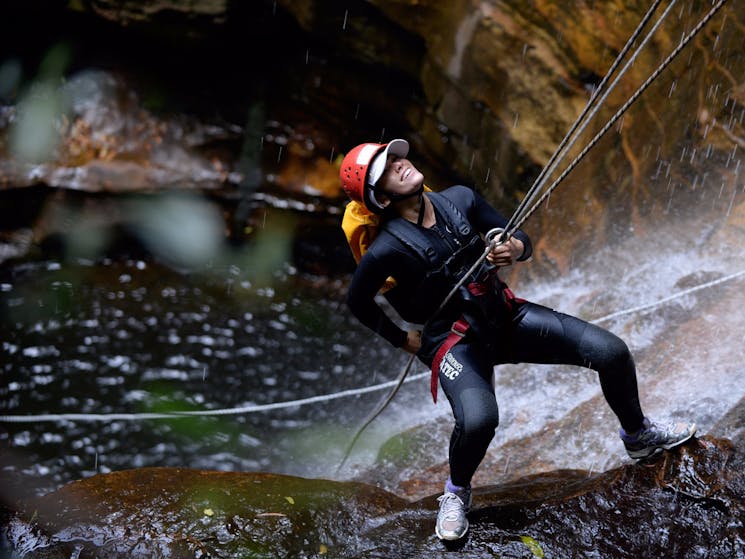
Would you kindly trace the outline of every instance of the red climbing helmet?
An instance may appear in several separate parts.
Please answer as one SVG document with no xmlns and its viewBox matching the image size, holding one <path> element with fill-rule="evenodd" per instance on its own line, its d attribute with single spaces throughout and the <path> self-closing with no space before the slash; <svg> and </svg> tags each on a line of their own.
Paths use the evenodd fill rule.
<svg viewBox="0 0 745 559">
<path fill-rule="evenodd" d="M 363 143 L 350 150 L 343 159 L 340 170 L 340 177 L 343 189 L 352 200 L 363 203 L 371 212 L 380 213 L 385 209 L 375 198 L 374 187 L 384 172 L 388 154 L 391 153 L 400 157 L 404 157 L 408 154 L 409 146 L 407 140 L 395 139 L 386 144 L 372 143 Z"/>
</svg>

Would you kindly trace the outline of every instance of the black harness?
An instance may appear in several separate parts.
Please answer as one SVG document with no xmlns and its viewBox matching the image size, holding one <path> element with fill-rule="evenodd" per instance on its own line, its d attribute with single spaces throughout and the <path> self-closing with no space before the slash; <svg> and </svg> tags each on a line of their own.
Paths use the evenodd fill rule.
<svg viewBox="0 0 745 559">
<path fill-rule="evenodd" d="M 454 287 L 460 282 L 483 253 L 486 245 L 478 232 L 458 208 L 445 195 L 432 192 L 426 194 L 434 206 L 437 218 L 436 225 L 426 230 L 402 218 L 385 221 L 381 226 L 421 261 L 426 272 L 419 285 L 405 292 L 393 287 L 385 296 L 404 320 L 417 324 L 428 324 L 423 336 L 429 332 L 438 339 L 443 331 L 447 333 L 455 320 L 464 317 L 471 327 L 480 330 L 479 326 L 504 318 L 506 309 L 503 291 L 506 286 L 497 276 L 496 271 L 486 263 L 466 278 L 457 292 L 437 316 L 432 316 Z M 433 242 L 432 234 L 436 234 L 440 242 Z"/>
</svg>

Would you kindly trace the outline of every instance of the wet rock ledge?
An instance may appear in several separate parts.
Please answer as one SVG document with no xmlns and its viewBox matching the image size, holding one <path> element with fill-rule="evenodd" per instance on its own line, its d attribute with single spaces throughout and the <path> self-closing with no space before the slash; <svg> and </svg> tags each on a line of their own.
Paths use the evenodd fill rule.
<svg viewBox="0 0 745 559">
<path fill-rule="evenodd" d="M 5 531 L 6 543 L 21 558 L 103 557 L 108 558 L 155 557 L 171 558 L 190 557 L 244 558 L 248 557 L 427 558 L 453 556 L 472 558 L 490 557 L 708 558 L 745 558 L 745 458 L 729 440 L 705 436 L 645 464 L 630 464 L 592 477 L 583 471 L 558 471 L 531 476 L 507 485 L 478 488 L 467 539 L 447 547 L 433 536 L 436 495 L 412 503 L 380 489 L 360 483 L 305 479 L 271 474 L 203 471 L 175 468 L 144 468 L 99 475 L 67 485 L 43 497 L 16 503 Z"/>
</svg>

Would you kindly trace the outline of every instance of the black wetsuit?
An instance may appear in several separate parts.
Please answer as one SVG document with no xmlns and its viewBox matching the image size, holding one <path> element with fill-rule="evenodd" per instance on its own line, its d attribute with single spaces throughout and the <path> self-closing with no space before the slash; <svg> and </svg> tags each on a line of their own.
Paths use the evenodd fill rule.
<svg viewBox="0 0 745 559">
<path fill-rule="evenodd" d="M 361 259 L 350 285 L 347 302 L 352 312 L 361 322 L 399 348 L 405 343 L 408 334 L 389 318 L 374 299 L 387 277 L 394 276 L 397 286 L 387 296 L 396 310 L 407 321 L 426 325 L 422 333 L 422 348 L 417 356 L 430 367 L 438 348 L 449 333 L 453 321 L 464 315 L 471 326 L 464 339 L 450 349 L 440 364 L 439 381 L 452 407 L 455 420 L 450 446 L 451 479 L 455 485 L 467 486 L 482 459 L 498 425 L 498 408 L 492 384 L 493 366 L 505 363 L 571 364 L 590 368 L 598 371 L 603 394 L 625 430 L 630 433 L 642 427 L 643 416 L 639 403 L 634 362 L 626 344 L 612 333 L 574 317 L 522 300 L 505 302 L 502 290 L 506 286 L 492 275 L 493 293 L 475 303 L 462 289 L 448 305 L 434 316 L 441 302 L 457 283 L 463 271 L 481 255 L 485 246 L 480 236 L 495 227 L 504 227 L 507 220 L 474 191 L 464 186 L 454 186 L 440 193 L 429 194 L 435 208 L 436 224 L 430 228 L 419 227 L 400 218 L 384 223 L 378 236 Z M 526 260 L 532 253 L 530 239 L 519 230 L 514 236 L 523 242 L 525 250 L 518 260 Z M 403 236 L 407 231 L 415 243 Z"/>
</svg>

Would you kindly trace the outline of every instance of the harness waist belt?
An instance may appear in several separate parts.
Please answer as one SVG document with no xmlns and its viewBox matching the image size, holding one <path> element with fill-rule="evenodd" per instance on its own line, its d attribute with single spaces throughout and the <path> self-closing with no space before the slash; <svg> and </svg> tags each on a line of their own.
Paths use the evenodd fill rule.
<svg viewBox="0 0 745 559">
<path fill-rule="evenodd" d="M 431 393 L 435 404 L 437 401 L 437 392 L 440 366 L 443 358 L 452 347 L 464 338 L 470 326 L 468 322 L 462 317 L 453 323 L 450 333 L 438 349 L 432 363 L 430 385 Z M 504 282 L 500 282 L 500 287 L 505 305 L 510 312 L 514 312 L 517 306 L 526 300 L 516 297 Z M 488 291 L 489 287 L 487 283 L 483 282 L 472 282 L 467 287 L 470 293 L 476 296 L 484 295 Z"/>
</svg>

